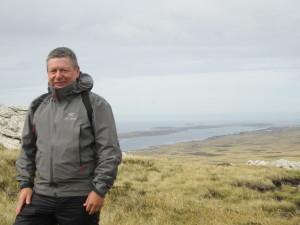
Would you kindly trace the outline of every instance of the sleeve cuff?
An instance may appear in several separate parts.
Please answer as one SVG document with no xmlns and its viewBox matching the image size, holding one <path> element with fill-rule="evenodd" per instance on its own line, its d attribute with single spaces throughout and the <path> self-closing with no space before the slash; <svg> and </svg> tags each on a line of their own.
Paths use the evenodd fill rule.
<svg viewBox="0 0 300 225">
<path fill-rule="evenodd" d="M 94 187 L 93 190 L 95 192 L 100 196 L 103 198 L 105 198 L 105 196 L 107 192 L 107 190 L 102 192 L 98 190 Z"/>
<path fill-rule="evenodd" d="M 24 183 L 20 185 L 20 189 L 26 188 L 30 187 L 29 188 L 33 189 L 34 185 L 30 183 Z"/>
</svg>

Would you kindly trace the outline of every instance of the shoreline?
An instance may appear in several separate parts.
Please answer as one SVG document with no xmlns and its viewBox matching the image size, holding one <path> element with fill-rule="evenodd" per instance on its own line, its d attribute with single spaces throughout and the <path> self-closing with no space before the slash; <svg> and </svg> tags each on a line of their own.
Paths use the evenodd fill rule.
<svg viewBox="0 0 300 225">
<path fill-rule="evenodd" d="M 229 134 L 223 135 L 218 135 L 202 139 L 197 140 L 185 141 L 175 142 L 170 144 L 158 145 L 154 145 L 150 146 L 147 148 L 142 148 L 130 150 L 123 151 L 126 153 L 141 151 L 150 151 L 160 149 L 161 147 L 165 147 L 174 145 L 179 144 L 185 144 L 202 142 L 211 140 L 215 140 L 220 138 L 232 136 L 236 136 L 248 134 L 260 134 L 267 133 L 278 132 L 288 128 L 295 127 L 293 126 L 280 126 L 276 127 L 271 127 L 259 129 L 251 131 L 243 131 L 236 133 Z M 300 129 L 300 125 L 295 125 L 297 127 L 299 126 Z M 218 126 L 220 127 L 224 126 L 222 125 L 223 126 Z"/>
<path fill-rule="evenodd" d="M 273 126 L 273 124 L 269 123 L 231 123 L 225 124 L 227 123 L 221 123 L 223 124 L 209 125 L 198 125 L 190 126 L 170 127 L 172 126 L 164 127 L 153 127 L 149 129 L 151 130 L 145 131 L 136 131 L 126 132 L 118 134 L 118 138 L 124 138 L 122 139 L 139 137 L 156 136 L 168 135 L 171 134 L 178 133 L 190 130 L 203 129 L 219 128 L 230 127 L 260 127 Z"/>
<path fill-rule="evenodd" d="M 285 159 L 293 161 L 299 161 L 300 155 L 300 143 L 299 139 L 300 135 L 300 125 L 289 126 L 272 127 L 251 131 L 241 132 L 234 134 L 215 136 L 202 140 L 183 142 L 167 145 L 154 146 L 149 149 L 141 149 L 126 151 L 125 154 L 132 155 L 147 156 L 160 157 L 172 159 L 182 159 L 186 160 L 199 161 L 210 164 L 215 164 L 227 162 L 232 163 L 245 163 L 249 160 L 274 160 Z"/>
</svg>

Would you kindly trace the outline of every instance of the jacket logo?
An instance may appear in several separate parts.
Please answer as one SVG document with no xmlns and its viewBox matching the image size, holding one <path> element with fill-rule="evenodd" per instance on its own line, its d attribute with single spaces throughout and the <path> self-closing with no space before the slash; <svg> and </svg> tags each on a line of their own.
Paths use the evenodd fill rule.
<svg viewBox="0 0 300 225">
<path fill-rule="evenodd" d="M 65 118 L 63 119 L 68 120 L 72 120 L 73 121 L 77 119 L 77 114 L 72 112 L 69 112 Z"/>
</svg>

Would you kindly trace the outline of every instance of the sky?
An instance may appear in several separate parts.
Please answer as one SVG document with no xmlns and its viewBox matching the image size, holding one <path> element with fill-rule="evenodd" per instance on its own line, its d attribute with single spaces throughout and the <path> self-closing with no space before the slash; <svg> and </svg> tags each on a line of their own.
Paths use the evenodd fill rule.
<svg viewBox="0 0 300 225">
<path fill-rule="evenodd" d="M 37 0 L 18 1 L 14 0 L 7 1 L 1 0 L 0 12 L 0 92 L 0 104 L 28 106 L 33 99 L 39 95 L 47 92 L 47 77 L 45 60 L 49 52 L 56 47 L 66 46 L 74 50 L 77 56 L 81 71 L 90 74 L 94 80 L 94 92 L 102 96 L 111 104 L 117 122 L 142 121 L 197 121 L 204 122 L 210 120 L 241 120 L 262 121 L 287 119 L 300 121 L 300 16 L 299 12 L 300 1 L 296 0 L 226 0 L 101 0 L 72 1 L 62 0 L 43 1 Z"/>
</svg>

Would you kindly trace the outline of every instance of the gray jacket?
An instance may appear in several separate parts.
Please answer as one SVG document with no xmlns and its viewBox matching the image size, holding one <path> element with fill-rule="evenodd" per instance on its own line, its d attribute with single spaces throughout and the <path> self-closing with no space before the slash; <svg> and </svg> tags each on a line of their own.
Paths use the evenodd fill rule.
<svg viewBox="0 0 300 225">
<path fill-rule="evenodd" d="M 103 98 L 92 92 L 89 95 L 93 111 L 92 119 L 94 123 L 90 124 L 86 109 L 82 101 L 81 92 L 92 89 L 93 85 L 93 80 L 89 75 L 81 73 L 77 81 L 63 88 L 57 89 L 49 86 L 49 96 L 45 98 L 35 112 L 33 117 L 32 103 L 29 109 L 25 120 L 22 138 L 22 148 L 16 164 L 19 172 L 17 179 L 20 183 L 20 188 L 29 187 L 34 187 L 35 193 L 51 196 L 86 196 L 93 190 L 101 196 L 104 197 L 116 178 L 118 166 L 121 162 L 122 154 L 119 145 L 114 119 L 110 105 Z M 37 177 L 34 185 L 34 178 L 37 171 Z"/>
</svg>

